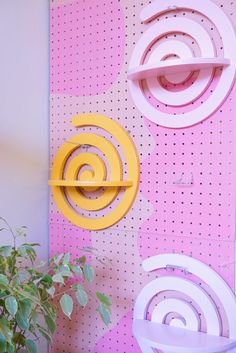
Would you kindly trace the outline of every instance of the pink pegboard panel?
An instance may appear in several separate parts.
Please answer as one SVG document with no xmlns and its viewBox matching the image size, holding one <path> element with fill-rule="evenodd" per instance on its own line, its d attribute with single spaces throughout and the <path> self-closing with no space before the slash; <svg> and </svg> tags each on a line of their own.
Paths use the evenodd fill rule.
<svg viewBox="0 0 236 353">
<path fill-rule="evenodd" d="M 112 332 L 109 332 L 105 335 L 99 340 L 93 353 L 102 353 L 105 351 L 109 352 L 110 351 L 118 353 L 119 352 L 124 352 L 135 353 L 139 352 L 139 347 L 136 341 L 132 335 L 132 317 L 133 315 L 131 311 L 124 316 L 121 320 L 114 328 Z"/>
<path fill-rule="evenodd" d="M 213 268 L 234 288 L 235 268 L 234 264 L 235 256 L 234 244 L 235 240 L 235 135 L 236 129 L 234 116 L 236 112 L 234 101 L 236 91 L 234 87 L 227 99 L 211 117 L 191 127 L 182 129 L 169 129 L 158 126 L 142 115 L 133 102 L 128 87 L 127 73 L 131 56 L 135 46 L 144 33 L 152 24 L 142 24 L 139 17 L 140 11 L 152 1 L 123 0 L 99 1 L 51 0 L 51 104 L 50 139 L 51 163 L 59 148 L 67 139 L 76 133 L 71 125 L 71 120 L 75 114 L 90 113 L 99 113 L 113 118 L 129 132 L 136 145 L 141 163 L 140 190 L 130 211 L 119 223 L 108 229 L 101 231 L 85 231 L 70 224 L 57 209 L 51 196 L 50 203 L 50 255 L 60 252 L 72 252 L 73 256 L 81 255 L 76 248 L 90 245 L 98 249 L 99 254 L 112 259 L 112 269 L 95 262 L 97 276 L 93 286 L 111 296 L 113 304 L 112 324 L 106 329 L 94 312 L 95 304 L 92 300 L 89 306 L 85 309 L 76 308 L 72 321 L 60 316 L 58 322 L 58 329 L 51 352 L 56 353 L 98 353 L 114 351 L 118 353 L 139 352 L 131 331 L 133 304 L 142 287 L 157 275 L 145 273 L 141 267 L 142 259 L 160 253 L 174 252 L 192 256 L 204 262 Z M 223 51 L 220 37 L 214 25 L 203 16 L 193 11 L 179 11 L 177 17 L 185 17 L 201 25 L 209 34 L 220 56 Z M 236 1 L 214 0 L 215 4 L 235 23 L 236 13 Z M 200 100 L 195 100 L 191 107 L 171 108 L 162 103 L 158 108 L 162 111 L 174 114 L 191 110 L 202 104 Z M 217 71 L 207 95 L 200 97 L 205 100 L 217 84 L 220 70 Z M 199 49 L 197 44 L 189 38 L 183 38 L 196 54 Z M 170 11 L 168 18 L 174 17 L 175 13 Z M 176 37 L 183 37 L 182 33 L 176 33 Z M 167 87 L 172 90 L 177 89 L 173 85 Z M 159 21 L 164 20 L 166 16 L 160 16 Z"/>
<path fill-rule="evenodd" d="M 94 95 L 106 91 L 113 83 L 116 79 L 123 61 L 124 51 L 124 18 L 119 2 L 115 1 L 104 2 L 95 0 L 91 2 L 85 0 L 71 1 L 60 6 L 52 7 L 51 12 L 51 92 L 79 96 Z"/>
<path fill-rule="evenodd" d="M 155 152 L 145 160 L 142 166 L 142 176 L 146 182 L 142 184 L 142 190 L 143 196 L 148 198 L 155 206 L 155 210 L 152 216 L 143 226 L 142 231 L 154 233 L 182 235 L 222 240 L 234 240 L 234 190 L 233 156 L 232 151 L 233 145 L 234 123 L 232 118 L 227 119 L 230 107 L 235 90 L 234 90 L 225 105 L 215 114 L 214 118 L 206 120 L 204 124 L 200 124 L 185 130 L 167 130 L 159 127 L 154 124 L 147 124 L 156 140 Z M 156 168 L 149 168 L 154 164 Z"/>
<path fill-rule="evenodd" d="M 77 257 L 82 255 L 80 248 L 87 247 L 92 245 L 92 241 L 90 232 L 67 223 L 63 224 L 64 218 L 59 214 L 53 214 L 50 218 L 50 246 L 51 252 L 50 252 L 52 256 L 58 254 L 62 252 L 66 253 L 69 252 L 72 256 L 72 260 Z"/>
</svg>

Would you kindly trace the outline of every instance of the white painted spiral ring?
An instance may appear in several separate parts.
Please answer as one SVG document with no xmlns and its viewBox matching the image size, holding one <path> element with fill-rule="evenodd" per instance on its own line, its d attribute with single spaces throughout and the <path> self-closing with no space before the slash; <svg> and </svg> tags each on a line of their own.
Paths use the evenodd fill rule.
<svg viewBox="0 0 236 353">
<path fill-rule="evenodd" d="M 178 9 L 189 9 L 201 13 L 213 23 L 218 31 L 223 43 L 224 57 L 230 60 L 230 65 L 223 68 L 222 73 L 214 90 L 201 104 L 191 111 L 187 111 L 183 114 L 176 113 L 175 115 L 161 111 L 155 106 L 150 103 L 143 91 L 143 87 L 138 80 L 129 80 L 128 83 L 131 95 L 135 104 L 142 114 L 150 120 L 160 125 L 171 128 L 181 128 L 193 125 L 205 119 L 215 112 L 224 101 L 229 93 L 234 82 L 236 69 L 236 54 L 235 35 L 233 27 L 230 21 L 223 11 L 215 4 L 209 0 L 200 1 L 196 0 L 189 1 L 187 0 L 175 0 L 175 7 Z M 130 61 L 129 70 L 136 68 L 143 64 L 143 59 L 145 58 L 147 50 L 154 44 L 159 34 L 154 32 L 158 23 L 156 23 L 145 32 L 136 45 Z M 161 1 L 157 0 L 142 10 L 141 19 L 145 22 L 152 20 L 153 18 L 168 12 L 173 5 L 173 0 L 169 0 Z M 162 21 L 163 30 L 162 37 L 166 33 L 164 24 L 165 20 Z M 184 32 L 189 32 L 187 27 Z M 210 79 L 209 73 L 208 78 Z"/>
</svg>

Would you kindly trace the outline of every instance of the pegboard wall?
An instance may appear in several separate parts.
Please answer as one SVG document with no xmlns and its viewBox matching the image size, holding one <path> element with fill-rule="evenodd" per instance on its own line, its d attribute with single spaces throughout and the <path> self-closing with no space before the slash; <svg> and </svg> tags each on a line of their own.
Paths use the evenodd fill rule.
<svg viewBox="0 0 236 353">
<path fill-rule="evenodd" d="M 71 321 L 61 316 L 58 323 L 58 329 L 51 353 L 106 353 L 112 351 L 119 353 L 136 353 L 140 351 L 132 335 L 132 311 L 135 299 L 140 290 L 155 274 L 145 274 L 141 267 L 142 260 L 155 254 L 172 252 L 193 256 L 215 269 L 234 290 L 235 266 L 235 136 L 236 130 L 234 117 L 236 110 L 234 102 L 236 90 L 234 86 L 224 103 L 208 118 L 191 127 L 174 129 L 159 126 L 142 115 L 134 103 L 128 88 L 127 72 L 134 47 L 146 29 L 153 25 L 140 23 L 139 13 L 152 1 L 122 0 L 51 0 L 51 111 L 50 128 L 51 164 L 61 144 L 78 132 L 71 125 L 71 120 L 76 114 L 89 113 L 103 114 L 115 120 L 129 132 L 138 150 L 141 166 L 139 191 L 131 209 L 121 221 L 108 229 L 97 231 L 88 231 L 72 225 L 58 210 L 51 195 L 50 204 L 50 253 L 70 252 L 75 256 L 79 255 L 76 246 L 94 246 L 102 256 L 106 256 L 112 260 L 112 270 L 96 263 L 97 275 L 94 286 L 111 297 L 113 304 L 112 325 L 106 329 L 94 313 L 95 303 L 84 309 L 77 308 Z M 214 25 L 198 12 L 188 10 L 175 12 L 171 10 L 153 21 L 159 21 L 173 17 L 188 18 L 203 26 L 213 40 L 218 54 L 222 55 L 222 41 Z M 201 105 L 213 93 L 222 71 L 217 69 L 208 91 L 189 106 L 174 108 L 160 103 L 158 109 L 171 114 L 184 113 Z M 232 23 L 236 23 L 236 1 L 214 0 L 215 4 L 229 17 Z M 199 49 L 198 45 L 185 36 L 184 41 L 197 53 Z M 175 91 L 176 87 L 168 82 L 162 82 L 170 90 Z M 155 106 L 152 95 L 147 92 L 147 99 Z M 175 33 L 174 38 L 184 37 L 181 33 Z M 192 83 L 197 77 L 191 77 Z"/>
</svg>

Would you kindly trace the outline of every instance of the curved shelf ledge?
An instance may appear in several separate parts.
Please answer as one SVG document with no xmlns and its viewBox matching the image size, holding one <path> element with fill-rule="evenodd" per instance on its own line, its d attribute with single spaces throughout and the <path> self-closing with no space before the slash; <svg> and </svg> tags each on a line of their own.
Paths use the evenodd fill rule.
<svg viewBox="0 0 236 353">
<path fill-rule="evenodd" d="M 133 325 L 133 333 L 136 338 L 150 347 L 155 348 L 168 353 L 216 353 L 228 351 L 236 347 L 236 340 L 220 336 L 215 336 L 200 332 L 196 332 L 181 328 L 174 327 L 145 320 L 135 319 Z"/>
<path fill-rule="evenodd" d="M 141 65 L 136 68 L 131 68 L 128 72 L 128 79 L 133 80 L 139 80 L 146 79 L 152 77 L 165 76 L 163 75 L 178 73 L 183 72 L 194 71 L 211 68 L 228 66 L 232 63 L 230 59 L 222 58 L 199 58 L 195 58 L 187 59 L 176 59 L 163 61 L 159 61 L 158 63 L 147 64 Z"/>
<path fill-rule="evenodd" d="M 122 187 L 131 187 L 133 184 L 133 182 L 129 180 L 125 181 L 88 181 L 70 180 L 49 180 L 49 185 L 52 186 L 56 186 L 75 187 Z"/>
</svg>

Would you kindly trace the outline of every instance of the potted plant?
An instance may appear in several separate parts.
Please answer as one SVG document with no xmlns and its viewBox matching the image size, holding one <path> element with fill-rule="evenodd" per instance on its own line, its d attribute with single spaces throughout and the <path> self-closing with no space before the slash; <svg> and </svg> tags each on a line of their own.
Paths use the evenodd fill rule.
<svg viewBox="0 0 236 353">
<path fill-rule="evenodd" d="M 65 253 L 59 254 L 49 259 L 48 263 L 42 262 L 36 265 L 36 248 L 40 244 L 23 242 L 19 245 L 17 245 L 18 238 L 26 238 L 26 226 L 15 230 L 8 224 L 6 220 L 1 217 L 0 219 L 5 224 L 0 230 L 9 232 L 12 236 L 13 244 L 9 245 L 0 246 L 0 353 L 15 353 L 23 349 L 28 353 L 37 353 L 37 340 L 41 337 L 45 338 L 50 344 L 52 340 L 52 337 L 56 330 L 56 319 L 58 311 L 61 309 L 66 316 L 71 319 L 75 300 L 83 307 L 87 305 L 88 301 L 88 291 L 85 287 L 86 283 L 90 284 L 93 280 L 94 274 L 94 269 L 88 261 L 86 256 L 84 255 L 71 261 L 69 253 Z M 111 305 L 109 298 L 100 292 L 95 292 L 94 295 L 98 303 L 97 309 L 98 313 L 105 324 L 108 325 L 110 321 Z M 91 253 L 91 255 L 97 257 L 92 248 L 84 248 L 84 251 Z M 60 308 L 56 307 L 52 300 L 59 297 Z"/>
</svg>

